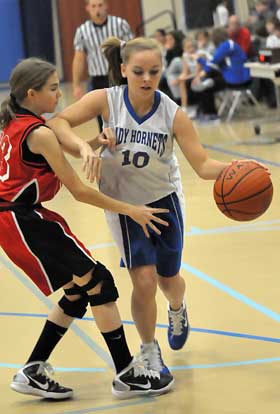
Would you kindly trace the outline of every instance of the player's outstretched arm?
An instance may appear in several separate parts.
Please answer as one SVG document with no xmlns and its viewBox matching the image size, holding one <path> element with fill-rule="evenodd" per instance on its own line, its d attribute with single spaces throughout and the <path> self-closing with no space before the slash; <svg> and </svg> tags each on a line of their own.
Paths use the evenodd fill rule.
<svg viewBox="0 0 280 414">
<path fill-rule="evenodd" d="M 168 226 L 167 222 L 154 215 L 160 213 L 168 213 L 167 209 L 154 209 L 144 206 L 134 206 L 130 204 L 124 203 L 107 196 L 84 184 L 80 179 L 65 157 L 60 145 L 54 133 L 49 129 L 41 127 L 33 131 L 27 138 L 27 143 L 30 150 L 34 153 L 43 155 L 56 175 L 71 193 L 76 200 L 104 209 L 121 214 L 130 216 L 135 221 L 140 224 L 147 237 L 149 237 L 147 226 L 160 234 L 160 230 L 156 226 L 155 222 L 163 225 Z"/>
<path fill-rule="evenodd" d="M 79 137 L 79 135 L 72 129 L 100 115 L 106 120 L 108 116 L 108 110 L 107 95 L 105 90 L 97 90 L 88 93 L 79 100 L 65 109 L 47 122 L 47 124 L 55 133 L 63 149 L 71 154 L 83 158 L 83 168 L 87 174 L 87 178 L 92 177 L 91 171 L 96 167 L 95 164 L 96 155 L 93 151 L 99 147 L 99 144 L 95 148 L 87 142 Z"/>
<path fill-rule="evenodd" d="M 174 120 L 173 131 L 179 146 L 183 153 L 185 157 L 195 171 L 201 178 L 211 180 L 211 179 L 215 180 L 224 168 L 225 168 L 230 164 L 215 160 L 210 158 L 200 142 L 197 134 L 190 119 L 187 116 L 181 109 L 178 109 Z"/>
</svg>

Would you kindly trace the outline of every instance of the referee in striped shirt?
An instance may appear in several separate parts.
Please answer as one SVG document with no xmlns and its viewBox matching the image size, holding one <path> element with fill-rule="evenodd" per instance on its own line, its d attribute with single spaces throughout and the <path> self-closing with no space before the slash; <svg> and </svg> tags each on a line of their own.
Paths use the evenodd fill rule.
<svg viewBox="0 0 280 414">
<path fill-rule="evenodd" d="M 109 86 L 108 77 L 108 64 L 106 59 L 102 53 L 100 46 L 109 36 L 115 36 L 122 40 L 126 41 L 134 37 L 133 36 L 128 22 L 120 17 L 108 15 L 108 7 L 107 0 L 86 0 L 86 9 L 89 14 L 90 19 L 77 28 L 74 40 L 74 45 L 75 51 L 72 70 L 73 74 L 73 93 L 75 98 L 79 99 L 85 92 L 81 86 L 84 73 L 87 65 L 90 81 L 90 86 L 91 90 L 105 88 Z M 100 131 L 102 130 L 102 122 L 101 117 L 97 117 Z"/>
</svg>

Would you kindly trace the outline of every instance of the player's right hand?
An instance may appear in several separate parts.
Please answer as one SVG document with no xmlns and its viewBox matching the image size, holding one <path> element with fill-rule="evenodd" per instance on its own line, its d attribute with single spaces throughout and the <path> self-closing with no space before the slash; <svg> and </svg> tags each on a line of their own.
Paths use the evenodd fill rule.
<svg viewBox="0 0 280 414">
<path fill-rule="evenodd" d="M 80 155 L 82 159 L 83 164 L 82 167 L 83 173 L 84 171 L 86 175 L 86 179 L 90 181 L 92 183 L 93 183 L 95 179 L 98 183 L 99 182 L 100 176 L 101 160 L 99 156 L 96 152 L 92 150 L 91 146 L 86 142 L 81 141 L 80 146 Z"/>
<path fill-rule="evenodd" d="M 147 226 L 160 236 L 161 232 L 158 228 L 153 222 L 155 222 L 165 226 L 169 226 L 168 222 L 156 216 L 155 214 L 165 213 L 169 213 L 169 209 L 159 208 L 153 208 L 145 206 L 133 206 L 132 212 L 128 214 L 131 218 L 141 226 L 147 238 L 151 238 Z"/>
</svg>

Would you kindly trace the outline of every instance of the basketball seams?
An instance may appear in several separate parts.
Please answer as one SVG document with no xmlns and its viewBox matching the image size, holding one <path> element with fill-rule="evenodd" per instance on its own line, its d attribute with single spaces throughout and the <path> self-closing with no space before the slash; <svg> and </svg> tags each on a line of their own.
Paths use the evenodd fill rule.
<svg viewBox="0 0 280 414">
<path fill-rule="evenodd" d="M 246 221 L 253 220 L 260 216 L 266 211 L 270 204 L 273 196 L 273 185 L 268 173 L 264 167 L 255 162 L 247 160 L 235 164 L 231 164 L 222 171 L 218 177 L 213 187 L 213 194 L 217 206 L 222 213 L 229 218 L 240 221 Z"/>
<path fill-rule="evenodd" d="M 227 167 L 224 171 L 224 172 L 221 185 L 221 196 L 219 197 L 222 197 L 223 203 L 224 206 L 226 210 L 229 215 L 229 216 L 233 218 L 225 203 L 225 201 L 223 191 L 225 178 L 227 173 L 229 169 L 230 167 L 231 169 L 231 165 Z"/>
<path fill-rule="evenodd" d="M 248 200 L 257 196 L 261 194 L 267 190 L 272 187 L 272 183 L 271 182 L 268 186 L 258 192 L 251 195 L 247 197 L 240 199 L 228 202 L 225 203 L 228 205 L 232 204 L 237 203 Z M 221 205 L 226 204 L 223 202 L 216 202 L 217 205 Z"/>
<path fill-rule="evenodd" d="M 264 168 L 260 166 L 256 166 L 255 168 L 251 169 L 241 177 L 240 178 L 227 193 L 223 194 L 224 197 L 226 197 L 232 193 L 232 192 L 243 180 L 245 178 L 253 172 L 259 169 L 263 170 Z M 216 194 L 221 197 L 223 196 L 218 194 Z M 223 191 L 223 186 L 222 189 Z"/>
<path fill-rule="evenodd" d="M 263 169 L 263 167 L 258 166 L 256 167 L 255 168 L 250 170 L 241 177 L 240 178 L 234 185 L 228 193 L 224 194 L 224 196 L 226 196 L 230 195 L 235 188 L 243 181 L 243 179 L 250 175 L 250 174 L 258 169 L 264 170 Z"/>
<path fill-rule="evenodd" d="M 222 197 L 222 194 L 219 194 L 217 190 L 216 189 L 216 185 L 219 181 L 220 179 L 221 181 L 221 192 L 222 190 L 222 186 L 223 180 L 229 168 L 231 168 L 232 165 L 230 165 L 227 167 L 222 171 L 218 177 L 214 186 L 214 191 L 215 195 L 219 196 L 217 197 Z"/>
</svg>

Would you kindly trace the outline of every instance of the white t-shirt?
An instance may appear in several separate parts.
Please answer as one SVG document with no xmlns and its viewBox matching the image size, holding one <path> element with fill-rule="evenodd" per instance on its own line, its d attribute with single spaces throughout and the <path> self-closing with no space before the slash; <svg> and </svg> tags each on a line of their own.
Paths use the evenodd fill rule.
<svg viewBox="0 0 280 414">
<path fill-rule="evenodd" d="M 280 38 L 278 37 L 274 34 L 273 34 L 269 36 L 268 35 L 266 42 L 266 47 L 271 48 L 280 48 Z"/>
<path fill-rule="evenodd" d="M 217 6 L 217 7 L 214 14 L 214 22 L 215 26 L 226 26 L 228 22 L 229 14 L 229 12 L 227 8 L 222 4 L 221 4 Z"/>
</svg>

